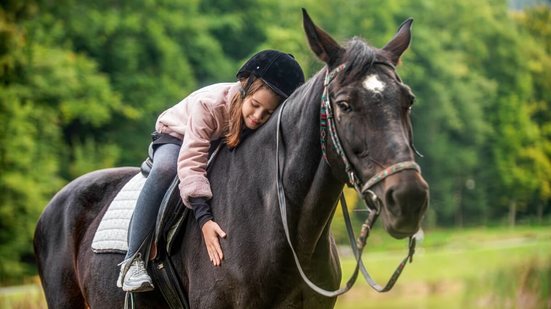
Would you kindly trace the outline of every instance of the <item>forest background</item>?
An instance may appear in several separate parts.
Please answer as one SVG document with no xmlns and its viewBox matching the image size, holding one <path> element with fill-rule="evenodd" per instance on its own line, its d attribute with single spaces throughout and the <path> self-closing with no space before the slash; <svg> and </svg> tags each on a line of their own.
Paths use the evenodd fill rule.
<svg viewBox="0 0 551 309">
<path fill-rule="evenodd" d="M 145 157 L 156 116 L 196 89 L 215 82 L 232 81 L 239 66 L 252 54 L 262 49 L 272 48 L 290 52 L 299 60 L 308 78 L 323 67 L 308 47 L 302 27 L 301 7 L 306 8 L 314 20 L 342 43 L 356 34 L 380 48 L 391 38 L 400 23 L 408 17 L 414 17 L 413 41 L 397 71 L 418 97 L 412 114 L 416 146 L 424 156 L 418 160 L 431 187 L 431 206 L 423 226 L 427 228 L 529 224 L 549 225 L 551 221 L 551 12 L 549 1 L 464 0 L 458 1 L 406 0 L 297 1 L 291 0 L 137 0 L 133 1 L 7 0 L 0 3 L 0 262 L 0 284 L 9 284 L 36 273 L 33 263 L 32 236 L 37 219 L 50 198 L 67 182 L 89 171 L 113 166 L 140 165 Z"/>
</svg>

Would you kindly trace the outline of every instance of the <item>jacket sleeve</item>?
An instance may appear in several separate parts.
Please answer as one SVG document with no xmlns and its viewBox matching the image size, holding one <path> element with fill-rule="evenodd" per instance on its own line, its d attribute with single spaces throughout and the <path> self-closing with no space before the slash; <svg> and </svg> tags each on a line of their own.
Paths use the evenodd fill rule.
<svg viewBox="0 0 551 309">
<path fill-rule="evenodd" d="M 206 171 L 210 141 L 217 129 L 217 122 L 209 108 L 205 102 L 201 100 L 196 100 L 188 102 L 190 110 L 188 122 L 181 149 L 179 154 L 177 166 L 178 174 L 180 181 L 179 189 L 183 203 L 189 208 L 191 208 L 190 197 L 203 197 L 207 199 L 213 198 L 209 182 L 206 176 Z"/>
</svg>

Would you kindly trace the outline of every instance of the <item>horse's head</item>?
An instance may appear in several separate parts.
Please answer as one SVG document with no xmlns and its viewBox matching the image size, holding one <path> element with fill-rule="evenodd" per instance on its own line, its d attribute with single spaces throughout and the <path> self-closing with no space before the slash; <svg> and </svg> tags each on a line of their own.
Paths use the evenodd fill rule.
<svg viewBox="0 0 551 309">
<path fill-rule="evenodd" d="M 318 57 L 327 64 L 327 76 L 324 96 L 329 107 L 329 117 L 334 116 L 333 125 L 342 146 L 342 152 L 334 140 L 328 137 L 326 150 L 328 160 L 336 175 L 343 180 L 354 183 L 355 187 L 367 198 L 375 198 L 376 203 L 382 206 L 380 210 L 385 228 L 393 237 L 399 238 L 410 236 L 418 231 L 420 224 L 428 205 L 429 195 L 428 185 L 421 175 L 414 161 L 415 152 L 410 119 L 410 112 L 415 98 L 410 88 L 402 82 L 395 71 L 394 67 L 409 44 L 411 36 L 411 19 L 404 22 L 395 35 L 382 49 L 373 48 L 360 39 L 354 38 L 345 47 L 341 47 L 331 36 L 314 24 L 304 10 L 304 26 L 311 48 Z M 344 172 L 347 164 L 354 175 L 351 180 Z M 328 131 L 332 131 L 330 122 Z"/>
</svg>

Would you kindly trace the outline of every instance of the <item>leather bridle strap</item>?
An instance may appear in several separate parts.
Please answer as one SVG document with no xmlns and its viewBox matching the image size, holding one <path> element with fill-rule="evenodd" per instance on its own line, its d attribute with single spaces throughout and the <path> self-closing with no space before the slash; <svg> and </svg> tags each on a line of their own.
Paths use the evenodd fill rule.
<svg viewBox="0 0 551 309">
<path fill-rule="evenodd" d="M 366 207 L 369 213 L 368 217 L 362 226 L 360 237 L 356 243 L 344 195 L 341 191 L 340 199 L 349 239 L 356 261 L 355 269 L 344 287 L 331 291 L 319 287 L 308 278 L 301 266 L 300 261 L 292 244 L 288 225 L 286 201 L 282 177 L 283 169 L 280 165 L 280 139 L 281 117 L 287 101 L 283 103 L 278 114 L 276 133 L 276 164 L 278 201 L 284 232 L 298 270 L 305 283 L 313 290 L 321 295 L 328 297 L 333 297 L 343 294 L 351 289 L 356 280 L 360 269 L 369 286 L 379 292 L 386 292 L 392 288 L 401 274 L 408 260 L 411 262 L 415 249 L 415 237 L 410 237 L 408 254 L 398 266 L 386 285 L 382 287 L 373 280 L 365 268 L 361 256 L 372 227 L 379 215 L 381 208 L 379 204 L 380 200 L 370 188 L 392 174 L 408 169 L 420 171 L 419 166 L 413 161 L 399 162 L 378 173 L 362 185 L 353 170 L 344 153 L 333 122 L 333 115 L 329 98 L 328 85 L 337 73 L 344 69 L 344 63 L 331 73 L 327 72 L 324 84 L 324 92 L 322 96 L 322 116 L 325 109 L 327 116 L 321 118 L 321 127 L 322 135 L 321 141 L 323 157 L 327 162 L 326 151 L 326 139 L 329 134 L 339 155 L 343 161 L 350 182 L 361 196 L 363 201 L 367 202 Z"/>
<path fill-rule="evenodd" d="M 420 173 L 421 169 L 419 165 L 414 161 L 403 161 L 392 165 L 379 172 L 362 185 L 360 190 L 356 191 L 363 196 L 375 185 L 391 175 L 398 173 L 405 170 L 414 170 Z"/>
<path fill-rule="evenodd" d="M 414 237 L 410 237 L 408 254 L 397 267 L 388 282 L 384 287 L 375 282 L 369 274 L 363 263 L 361 255 L 366 244 L 366 242 L 372 227 L 378 216 L 378 212 L 372 211 L 368 208 L 369 214 L 362 227 L 360 238 L 355 242 L 356 238 L 354 234 L 350 218 L 346 201 L 343 193 L 341 192 L 340 201 L 348 236 L 352 250 L 362 273 L 366 281 L 372 288 L 378 292 L 386 292 L 392 289 L 400 276 L 408 261 L 411 263 L 415 252 L 416 239 Z"/>
<path fill-rule="evenodd" d="M 362 227 L 360 238 L 355 243 L 355 238 L 345 198 L 341 191 L 340 200 L 350 243 L 356 260 L 356 266 L 351 276 L 344 287 L 332 291 L 324 289 L 318 286 L 309 279 L 305 273 L 292 243 L 289 230 L 287 215 L 287 208 L 282 175 L 283 169 L 280 165 L 280 147 L 285 148 L 280 142 L 281 115 L 286 104 L 286 100 L 282 105 L 278 114 L 276 140 L 276 163 L 277 183 L 276 181 L 279 208 L 286 239 L 293 255 L 294 260 L 298 270 L 304 282 L 313 290 L 321 295 L 328 297 L 335 297 L 343 294 L 350 290 L 357 279 L 358 274 L 360 269 L 369 286 L 379 292 L 385 292 L 391 290 L 398 279 L 408 260 L 412 262 L 412 257 L 415 251 L 415 238 L 410 238 L 409 253 L 398 266 L 386 285 L 383 287 L 376 283 L 371 277 L 363 264 L 361 256 L 371 229 L 379 214 L 380 207 L 376 205 L 367 206 L 369 213 L 368 217 Z M 376 195 L 372 195 L 375 197 L 369 201 L 375 205 L 378 201 Z"/>
<path fill-rule="evenodd" d="M 380 200 L 371 188 L 386 178 L 402 171 L 411 169 L 420 172 L 420 167 L 415 161 L 403 161 L 392 165 L 379 172 L 363 184 L 356 174 L 354 168 L 348 159 L 345 153 L 336 130 L 336 125 L 330 99 L 329 86 L 331 82 L 347 65 L 343 63 L 331 72 L 326 71 L 324 82 L 324 88 L 321 101 L 320 118 L 320 129 L 323 157 L 329 165 L 326 153 L 327 134 L 333 143 L 333 149 L 344 164 L 346 173 L 349 179 L 349 184 L 353 186 L 364 202 L 369 213 L 367 218 L 362 226 L 359 239 L 355 242 L 355 238 L 348 213 L 344 196 L 342 193 L 340 199 L 349 239 L 357 264 L 360 268 L 365 279 L 370 286 L 375 290 L 379 292 L 385 292 L 390 290 L 398 279 L 408 260 L 411 262 L 415 249 L 416 242 L 414 237 L 410 237 L 408 254 L 399 265 L 386 285 L 382 287 L 373 280 L 365 268 L 361 259 L 361 254 L 368 238 L 372 227 L 381 211 Z M 375 64 L 385 65 L 389 67 L 394 71 L 396 67 L 386 62 L 373 60 L 370 65 L 370 69 Z"/>
<path fill-rule="evenodd" d="M 287 241 L 292 252 L 295 263 L 300 274 L 305 283 L 313 290 L 321 295 L 328 297 L 335 297 L 345 293 L 346 292 L 351 289 L 357 278 L 359 271 L 360 259 L 358 259 L 353 273 L 347 282 L 345 286 L 337 290 L 330 291 L 319 287 L 308 278 L 301 266 L 300 261 L 291 241 L 287 217 L 287 210 L 285 194 L 283 186 L 282 175 L 283 169 L 280 165 L 280 151 L 279 149 L 284 147 L 280 142 L 280 134 L 281 116 L 287 101 L 285 101 L 282 105 L 278 114 L 276 140 L 276 159 L 277 187 L 278 201 L 283 227 Z"/>
</svg>

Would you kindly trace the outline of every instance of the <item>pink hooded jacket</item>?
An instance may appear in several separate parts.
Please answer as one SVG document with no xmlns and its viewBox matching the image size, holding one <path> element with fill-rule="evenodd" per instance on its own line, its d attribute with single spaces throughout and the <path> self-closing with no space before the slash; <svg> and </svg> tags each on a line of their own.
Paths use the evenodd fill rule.
<svg viewBox="0 0 551 309">
<path fill-rule="evenodd" d="M 177 104 L 162 113 L 158 118 L 156 124 L 156 132 L 165 133 L 183 140 L 177 163 L 177 172 L 180 182 L 179 188 L 182 200 L 187 207 L 191 208 L 189 197 L 205 197 L 210 199 L 212 195 L 209 182 L 206 176 L 206 169 L 210 142 L 224 136 L 229 116 L 229 109 L 232 97 L 240 90 L 240 82 L 234 83 L 220 83 L 202 88 L 192 93 Z"/>
</svg>

